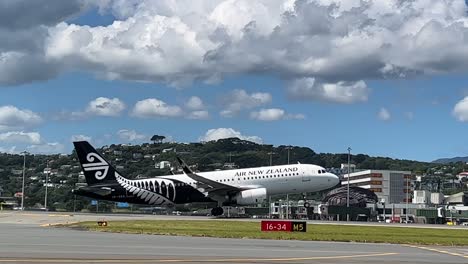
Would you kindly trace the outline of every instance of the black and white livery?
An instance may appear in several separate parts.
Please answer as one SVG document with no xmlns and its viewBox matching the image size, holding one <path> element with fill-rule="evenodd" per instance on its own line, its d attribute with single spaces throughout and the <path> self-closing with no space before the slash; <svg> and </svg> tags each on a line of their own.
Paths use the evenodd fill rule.
<svg viewBox="0 0 468 264">
<path fill-rule="evenodd" d="M 298 193 L 319 191 L 333 187 L 340 182 L 336 175 L 326 172 L 321 166 L 306 164 L 297 164 L 230 170 L 194 173 L 182 160 L 177 158 L 183 169 L 183 174 L 160 176 L 153 178 L 138 180 L 131 180 L 124 177 L 117 171 L 86 141 L 73 142 L 88 185 L 73 191 L 76 194 L 98 199 L 139 204 L 146 204 L 156 206 L 171 206 L 179 204 L 217 202 L 218 206 L 212 210 L 212 215 L 223 215 L 222 205 L 251 205 L 260 203 L 270 195 Z"/>
</svg>

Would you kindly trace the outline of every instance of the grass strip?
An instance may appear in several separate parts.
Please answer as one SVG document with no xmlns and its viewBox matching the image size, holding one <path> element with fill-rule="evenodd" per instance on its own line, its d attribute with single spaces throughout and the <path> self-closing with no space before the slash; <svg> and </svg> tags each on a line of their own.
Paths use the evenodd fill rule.
<svg viewBox="0 0 468 264">
<path fill-rule="evenodd" d="M 322 224 L 318 225 L 308 224 L 306 233 L 272 232 L 260 232 L 260 222 L 226 221 L 195 221 L 173 220 L 152 220 L 148 221 L 140 220 L 135 221 L 110 221 L 106 227 L 99 227 L 96 222 L 83 222 L 70 224 L 64 226 L 94 231 L 115 232 L 120 233 L 166 235 L 206 237 L 235 238 L 270 239 L 288 240 L 325 241 L 360 242 L 424 245 L 463 246 L 468 246 L 468 230 L 454 229 L 432 229 L 404 227 L 353 226 L 347 225 L 330 225 Z"/>
</svg>

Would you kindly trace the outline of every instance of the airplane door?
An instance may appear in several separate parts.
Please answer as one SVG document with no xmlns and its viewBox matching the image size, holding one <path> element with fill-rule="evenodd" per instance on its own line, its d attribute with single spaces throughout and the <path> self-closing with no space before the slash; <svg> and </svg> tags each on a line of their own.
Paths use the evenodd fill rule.
<svg viewBox="0 0 468 264">
<path fill-rule="evenodd" d="M 311 176 L 307 175 L 306 174 L 303 170 L 302 172 L 302 182 L 307 182 L 311 181 Z"/>
</svg>

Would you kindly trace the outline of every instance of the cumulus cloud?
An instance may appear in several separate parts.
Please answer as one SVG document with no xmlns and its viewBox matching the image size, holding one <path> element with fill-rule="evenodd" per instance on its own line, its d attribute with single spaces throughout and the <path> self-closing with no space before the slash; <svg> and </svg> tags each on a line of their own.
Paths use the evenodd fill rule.
<svg viewBox="0 0 468 264">
<path fill-rule="evenodd" d="M 169 105 L 163 101 L 155 98 L 150 98 L 144 100 L 138 101 L 135 105 L 132 111 L 132 115 L 140 118 L 163 117 L 177 117 L 183 115 L 183 110 L 178 106 L 173 105 Z"/>
<path fill-rule="evenodd" d="M 466 96 L 455 105 L 452 114 L 456 117 L 458 121 L 463 122 L 468 122 L 468 96 Z"/>
<path fill-rule="evenodd" d="M 240 139 L 254 142 L 260 144 L 262 144 L 263 140 L 260 137 L 256 136 L 247 136 L 240 134 L 242 133 L 231 128 L 219 128 L 215 129 L 209 129 L 204 136 L 200 137 L 199 141 L 206 141 L 204 142 L 228 138 L 236 137 Z"/>
<path fill-rule="evenodd" d="M 190 97 L 188 101 L 187 101 L 185 105 L 187 109 L 192 110 L 201 110 L 205 108 L 205 107 L 202 100 L 198 97 L 197 96 L 193 96 L 191 97 Z"/>
<path fill-rule="evenodd" d="M 225 107 L 220 113 L 222 117 L 231 117 L 236 115 L 243 110 L 248 110 L 260 106 L 271 103 L 272 99 L 271 94 L 267 93 L 262 93 L 260 92 L 249 94 L 244 90 L 237 89 L 232 91 L 228 94 L 223 96 L 222 102 Z"/>
<path fill-rule="evenodd" d="M 138 141 L 143 140 L 148 138 L 146 135 L 142 134 L 140 134 L 134 130 L 132 130 L 122 129 L 117 132 L 117 136 L 118 135 L 120 139 L 127 141 Z"/>
<path fill-rule="evenodd" d="M 287 114 L 285 110 L 277 108 L 272 108 L 268 109 L 262 109 L 258 111 L 255 111 L 251 112 L 250 117 L 252 119 L 262 121 L 276 121 L 284 119 L 305 119 L 305 115 L 301 114 Z"/>
<path fill-rule="evenodd" d="M 323 101 L 341 103 L 351 103 L 367 101 L 368 97 L 369 89 L 364 81 L 350 82 L 326 83 L 321 83 L 313 78 L 302 78 L 294 81 L 288 86 L 288 91 L 291 98 L 302 100 L 308 100 Z"/>
<path fill-rule="evenodd" d="M 22 132 L 14 131 L 16 132 L 12 132 L 0 133 L 0 141 L 4 143 L 17 143 L 36 144 L 40 144 L 41 142 L 41 137 L 39 133 L 35 132 Z"/>
<path fill-rule="evenodd" d="M 14 106 L 9 105 L 5 106 L 0 106 L 0 131 L 21 129 L 33 127 L 37 125 L 42 122 L 42 118 L 38 114 L 27 109 L 19 109 Z"/>
<path fill-rule="evenodd" d="M 37 0 L 33 1 L 25 0 L 15 0 L 13 1 L 4 1 L 0 2 L 0 27 L 11 29 L 21 29 L 35 27 L 39 25 L 52 26 L 61 21 L 79 12 L 85 8 L 85 1 L 76 1 L 72 0 L 68 1 L 56 0 Z"/>
<path fill-rule="evenodd" d="M 64 153 L 65 148 L 63 144 L 57 142 L 53 142 L 51 143 L 46 143 L 34 145 L 31 145 L 26 148 L 29 152 L 33 153 L 44 154 L 53 154 Z"/>
<path fill-rule="evenodd" d="M 391 115 L 389 111 L 385 108 L 381 108 L 379 112 L 378 113 L 378 118 L 383 121 L 389 121 L 391 119 Z"/>
<path fill-rule="evenodd" d="M 121 113 L 126 107 L 124 103 L 119 99 L 117 98 L 113 98 L 99 97 L 94 100 L 90 102 L 89 103 L 86 109 L 86 113 L 91 115 L 106 116 L 119 116 Z"/>
<path fill-rule="evenodd" d="M 201 111 L 194 111 L 188 114 L 187 119 L 202 120 L 204 120 L 209 119 L 209 115 L 208 111 L 204 110 L 199 110 Z"/>
<path fill-rule="evenodd" d="M 84 135 L 72 135 L 70 140 L 73 142 L 78 141 L 88 141 L 88 142 L 92 141 L 92 137 Z"/>
<path fill-rule="evenodd" d="M 50 79 L 58 75 L 64 68 L 61 61 L 50 60 L 45 54 L 46 44 L 46 40 L 49 36 L 49 29 L 68 18 L 78 14 L 89 6 L 87 1 L 79 0 L 62 1 L 60 0 L 39 0 L 35 1 L 21 0 L 13 1 L 0 1 L 0 85 L 15 85 L 34 81 Z"/>
<path fill-rule="evenodd" d="M 314 78 L 315 84 L 291 94 L 311 100 L 323 100 L 341 103 L 365 101 L 367 97 L 363 91 L 365 83 L 360 80 L 398 78 L 426 74 L 438 74 L 466 72 L 468 68 L 468 22 L 465 0 L 417 0 L 411 1 L 391 0 L 383 1 L 317 0 L 313 1 L 293 0 L 251 0 L 173 1 L 111 1 L 76 0 L 64 1 L 19 1 L 8 1 L 0 7 L 0 84 L 18 84 L 36 80 L 45 80 L 67 71 L 84 71 L 93 73 L 102 78 L 160 82 L 176 86 L 188 84 L 195 80 L 215 82 L 233 74 L 271 74 L 290 81 Z M 63 21 L 86 10 L 90 5 L 99 6 L 102 13 L 111 12 L 118 20 L 107 26 L 74 25 Z"/>
</svg>

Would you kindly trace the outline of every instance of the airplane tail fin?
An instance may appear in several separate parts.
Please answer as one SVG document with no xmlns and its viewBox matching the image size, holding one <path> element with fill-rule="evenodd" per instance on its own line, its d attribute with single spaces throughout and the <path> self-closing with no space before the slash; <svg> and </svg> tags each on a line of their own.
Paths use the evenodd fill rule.
<svg viewBox="0 0 468 264">
<path fill-rule="evenodd" d="M 116 170 L 86 141 L 76 141 L 78 142 L 73 142 L 78 158 L 86 179 L 88 186 L 96 185 L 101 184 L 113 183 L 117 182 L 115 175 L 116 175 Z"/>
</svg>

